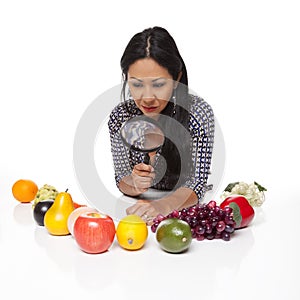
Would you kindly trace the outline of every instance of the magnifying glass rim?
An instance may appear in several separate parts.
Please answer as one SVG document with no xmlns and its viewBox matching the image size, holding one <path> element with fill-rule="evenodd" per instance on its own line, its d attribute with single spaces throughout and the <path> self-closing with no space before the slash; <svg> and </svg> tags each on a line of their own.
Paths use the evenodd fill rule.
<svg viewBox="0 0 300 300">
<path fill-rule="evenodd" d="M 123 142 L 129 149 L 141 152 L 146 153 L 157 151 L 161 148 L 164 143 L 165 139 L 165 137 L 163 134 L 163 140 L 162 144 L 156 147 L 150 149 L 144 150 L 146 149 L 141 149 L 132 145 L 129 143 L 127 141 L 122 133 L 125 126 L 134 121 L 139 121 L 139 118 L 141 121 L 145 121 L 150 123 L 157 127 L 163 133 L 162 127 L 160 125 L 157 121 L 149 117 L 145 116 L 136 116 L 130 119 L 129 119 L 122 124 L 120 131 L 120 135 Z"/>
</svg>

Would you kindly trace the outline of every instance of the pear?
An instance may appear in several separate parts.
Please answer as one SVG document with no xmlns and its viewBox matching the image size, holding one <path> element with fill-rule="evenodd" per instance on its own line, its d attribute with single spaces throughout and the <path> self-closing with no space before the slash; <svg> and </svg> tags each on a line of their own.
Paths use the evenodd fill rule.
<svg viewBox="0 0 300 300">
<path fill-rule="evenodd" d="M 50 234 L 55 235 L 66 235 L 70 234 L 67 223 L 68 223 L 68 218 L 74 209 L 74 204 L 70 194 L 67 189 L 65 192 L 61 192 L 56 195 L 53 205 L 48 209 L 44 217 L 44 225 Z"/>
</svg>

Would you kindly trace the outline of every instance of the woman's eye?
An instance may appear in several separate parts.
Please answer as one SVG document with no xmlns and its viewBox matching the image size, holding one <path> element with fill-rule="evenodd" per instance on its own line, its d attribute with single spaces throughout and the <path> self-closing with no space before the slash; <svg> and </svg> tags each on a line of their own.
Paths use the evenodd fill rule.
<svg viewBox="0 0 300 300">
<path fill-rule="evenodd" d="M 166 84 L 163 82 L 159 83 L 155 83 L 154 82 L 153 87 L 158 88 L 162 87 Z"/>
<path fill-rule="evenodd" d="M 143 86 L 141 83 L 132 83 L 132 86 L 136 88 L 139 88 Z"/>
</svg>

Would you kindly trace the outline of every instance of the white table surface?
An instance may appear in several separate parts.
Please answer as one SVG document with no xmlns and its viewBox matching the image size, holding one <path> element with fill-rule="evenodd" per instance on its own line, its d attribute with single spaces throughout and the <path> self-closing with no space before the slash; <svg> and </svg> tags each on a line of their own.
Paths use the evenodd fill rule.
<svg viewBox="0 0 300 300">
<path fill-rule="evenodd" d="M 281 201 L 274 199 L 275 194 L 267 193 L 267 198 L 262 207 L 256 209 L 255 219 L 250 227 L 235 232 L 230 241 L 215 240 L 193 241 L 187 253 L 177 255 L 166 253 L 160 249 L 153 233 L 149 229 L 149 236 L 144 247 L 137 251 L 127 251 L 119 247 L 116 239 L 107 253 L 92 255 L 81 252 L 72 236 L 52 236 L 48 234 L 45 227 L 38 226 L 33 219 L 31 205 L 19 203 L 12 197 L 9 184 L 1 188 L 5 193 L 0 202 L 0 254 L 1 294 L 10 296 L 17 299 L 61 299 L 65 297 L 72 299 L 92 298 L 101 299 L 116 297 L 120 299 L 161 299 L 165 297 L 174 299 L 299 299 L 298 277 L 299 263 L 299 233 L 297 228 L 300 206 L 296 198 L 289 200 L 289 206 L 282 207 Z"/>
</svg>

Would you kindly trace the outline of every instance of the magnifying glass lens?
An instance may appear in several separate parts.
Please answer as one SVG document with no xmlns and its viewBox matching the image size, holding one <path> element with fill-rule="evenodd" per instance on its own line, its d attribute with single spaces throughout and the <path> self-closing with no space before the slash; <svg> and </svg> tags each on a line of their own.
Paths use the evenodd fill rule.
<svg viewBox="0 0 300 300">
<path fill-rule="evenodd" d="M 136 117 L 131 119 L 124 123 L 121 129 L 121 137 L 125 145 L 131 149 L 138 151 L 144 152 L 148 152 L 157 151 L 163 144 L 165 139 L 164 134 L 158 123 L 153 120 L 149 118 L 141 117 Z"/>
</svg>

